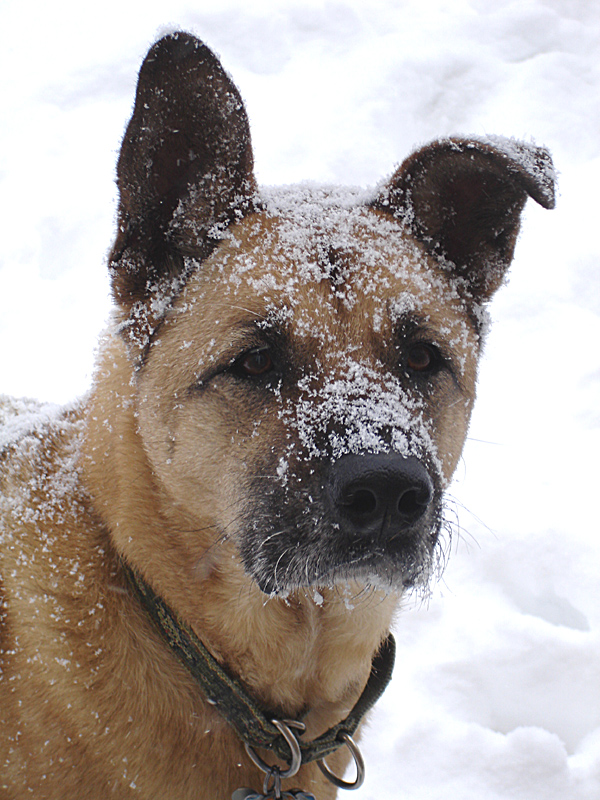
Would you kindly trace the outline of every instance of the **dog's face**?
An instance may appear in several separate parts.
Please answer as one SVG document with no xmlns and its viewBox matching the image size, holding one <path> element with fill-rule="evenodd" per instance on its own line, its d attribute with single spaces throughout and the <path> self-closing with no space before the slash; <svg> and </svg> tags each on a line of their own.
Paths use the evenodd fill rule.
<svg viewBox="0 0 600 800">
<path fill-rule="evenodd" d="M 484 305 L 499 284 L 512 255 L 520 211 L 528 193 L 549 206 L 550 191 L 540 176 L 548 164 L 540 150 L 526 151 L 539 162 L 535 169 L 488 144 L 450 140 L 427 147 L 408 160 L 384 187 L 367 199 L 349 191 L 305 189 L 256 197 L 246 120 L 238 94 L 212 54 L 189 37 L 174 35 L 156 45 L 141 72 L 136 109 L 125 140 L 120 162 L 121 230 L 111 258 L 115 293 L 124 311 L 124 329 L 134 360 L 139 430 L 156 479 L 171 503 L 213 531 L 213 541 L 233 541 L 248 574 L 265 593 L 285 594 L 297 588 L 351 581 L 398 590 L 428 578 L 440 529 L 443 492 L 459 459 L 473 402 Z M 189 534 L 190 559 L 194 550 L 192 528 Z"/>
<path fill-rule="evenodd" d="M 472 403 L 479 341 L 475 318 L 441 269 L 396 221 L 370 208 L 338 204 L 342 198 L 323 197 L 319 208 L 312 192 L 292 208 L 254 214 L 232 229 L 212 256 L 194 272 L 169 313 L 139 375 L 140 426 L 155 473 L 177 501 L 201 519 L 207 507 L 214 510 L 215 535 L 234 538 L 247 570 L 264 591 L 281 593 L 300 586 L 333 583 L 351 578 L 398 588 L 427 573 L 440 522 L 441 495 L 459 456 Z"/>
</svg>

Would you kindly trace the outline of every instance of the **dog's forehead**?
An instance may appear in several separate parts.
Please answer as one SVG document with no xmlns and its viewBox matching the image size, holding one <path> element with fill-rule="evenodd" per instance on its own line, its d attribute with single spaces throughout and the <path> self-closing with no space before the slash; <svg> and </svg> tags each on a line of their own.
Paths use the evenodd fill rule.
<svg viewBox="0 0 600 800">
<path fill-rule="evenodd" d="M 407 226 L 390 215 L 369 208 L 357 191 L 306 188 L 267 194 L 266 210 L 247 217 L 228 231 L 222 243 L 200 270 L 190 294 L 200 294 L 206 310 L 208 296 L 213 295 L 211 306 L 222 316 L 224 310 L 233 322 L 236 314 L 244 320 L 252 317 L 280 322 L 299 335 L 313 334 L 333 326 L 349 326 L 358 336 L 365 325 L 376 330 L 406 313 L 414 313 L 435 323 L 435 317 L 443 317 L 444 324 L 465 324 L 464 301 L 450 277 L 411 235 Z"/>
</svg>

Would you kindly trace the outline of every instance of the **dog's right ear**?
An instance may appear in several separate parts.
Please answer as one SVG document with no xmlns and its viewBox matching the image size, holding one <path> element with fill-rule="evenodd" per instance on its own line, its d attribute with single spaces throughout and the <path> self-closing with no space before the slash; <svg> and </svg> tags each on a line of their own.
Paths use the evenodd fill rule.
<svg viewBox="0 0 600 800">
<path fill-rule="evenodd" d="M 177 277 L 183 268 L 183 255 L 205 258 L 218 243 L 219 232 L 232 220 L 251 211 L 256 190 L 249 126 L 244 106 L 238 91 L 213 53 L 194 36 L 179 32 L 164 37 L 151 48 L 140 70 L 134 111 L 123 140 L 117 171 L 120 200 L 117 237 L 109 260 L 114 298 L 127 311 L 146 302 L 160 283 Z"/>
</svg>

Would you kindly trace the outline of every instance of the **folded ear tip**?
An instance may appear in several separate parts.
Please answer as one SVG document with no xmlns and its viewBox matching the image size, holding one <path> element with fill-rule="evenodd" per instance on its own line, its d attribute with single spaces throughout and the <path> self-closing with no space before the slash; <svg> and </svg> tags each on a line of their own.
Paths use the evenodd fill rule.
<svg viewBox="0 0 600 800">
<path fill-rule="evenodd" d="M 539 184 L 539 194 L 533 198 L 544 208 L 550 210 L 556 207 L 556 189 L 557 177 L 551 156 L 548 150 L 544 148 L 539 148 L 540 152 L 540 160 L 543 161 Z"/>
<path fill-rule="evenodd" d="M 556 203 L 555 190 L 557 178 L 551 154 L 546 147 L 523 143 L 515 143 L 522 146 L 523 160 L 515 159 L 522 167 L 527 176 L 531 179 L 527 184 L 528 192 L 533 199 L 545 209 L 553 209 Z"/>
<path fill-rule="evenodd" d="M 457 138 L 450 140 L 484 152 L 488 152 L 498 157 L 504 161 L 509 170 L 520 176 L 523 185 L 530 197 L 544 208 L 551 209 L 555 207 L 555 189 L 557 178 L 551 154 L 546 147 L 503 136 L 490 135 L 482 137 L 475 136 L 464 139 Z"/>
</svg>

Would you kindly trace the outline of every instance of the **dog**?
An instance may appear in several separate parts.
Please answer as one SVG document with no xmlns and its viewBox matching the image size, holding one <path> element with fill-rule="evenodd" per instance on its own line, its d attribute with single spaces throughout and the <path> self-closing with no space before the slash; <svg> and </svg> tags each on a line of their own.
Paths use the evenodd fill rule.
<svg viewBox="0 0 600 800">
<path fill-rule="evenodd" d="M 193 36 L 179 31 L 153 45 L 141 67 L 134 110 L 123 140 L 117 170 L 120 199 L 116 239 L 108 260 L 116 310 L 102 342 L 90 396 L 59 411 L 27 401 L 4 401 L 0 545 L 0 784 L 4 797 L 67 800 L 122 798 L 177 800 L 266 797 L 334 798 L 346 765 L 354 758 L 359 783 L 363 768 L 354 733 L 391 672 L 390 624 L 402 592 L 426 587 L 441 561 L 444 494 L 462 451 L 475 396 L 477 365 L 487 325 L 486 307 L 511 263 L 524 203 L 529 196 L 547 209 L 554 205 L 553 163 L 545 149 L 499 138 L 445 138 L 420 148 L 374 191 L 314 186 L 257 190 L 247 115 L 238 91 L 213 53 Z"/>
</svg>

